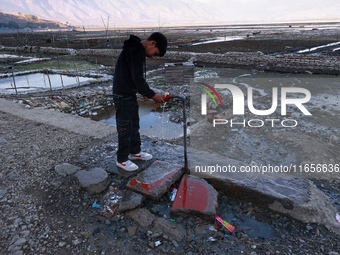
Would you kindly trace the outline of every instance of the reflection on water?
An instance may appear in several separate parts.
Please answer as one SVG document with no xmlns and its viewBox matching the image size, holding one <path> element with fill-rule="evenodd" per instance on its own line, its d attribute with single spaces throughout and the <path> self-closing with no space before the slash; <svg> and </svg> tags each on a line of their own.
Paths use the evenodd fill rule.
<svg viewBox="0 0 340 255">
<path fill-rule="evenodd" d="M 31 73 L 26 75 L 16 75 L 13 80 L 13 76 L 7 77 L 1 77 L 0 82 L 0 93 L 15 93 L 15 85 L 19 93 L 26 92 L 30 92 L 38 90 L 49 90 L 52 86 L 52 90 L 61 88 L 64 86 L 78 85 L 78 84 L 95 80 L 94 78 L 74 76 L 70 76 L 58 74 Z"/>
<path fill-rule="evenodd" d="M 153 110 L 153 102 L 149 101 L 147 102 L 139 101 L 140 131 L 141 134 L 151 137 L 156 137 L 162 139 L 169 140 L 184 136 L 183 135 L 183 129 L 182 125 L 172 122 L 169 119 L 170 113 L 165 111 L 159 112 Z M 112 126 L 116 126 L 115 113 L 114 107 L 113 107 L 100 113 L 99 112 L 97 116 L 93 116 L 92 119 L 105 123 Z"/>
</svg>

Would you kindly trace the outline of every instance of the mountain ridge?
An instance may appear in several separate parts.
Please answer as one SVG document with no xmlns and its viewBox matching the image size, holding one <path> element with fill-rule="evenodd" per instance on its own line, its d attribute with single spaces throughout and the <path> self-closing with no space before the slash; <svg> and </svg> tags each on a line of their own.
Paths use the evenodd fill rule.
<svg viewBox="0 0 340 255">
<path fill-rule="evenodd" d="M 309 0 L 308 4 L 292 0 L 286 0 L 285 3 L 280 5 L 270 0 L 212 0 L 208 2 L 205 0 L 193 0 L 189 2 L 182 0 L 173 1 L 169 0 L 116 0 L 114 1 L 102 0 L 1 0 L 1 11 L 12 14 L 20 12 L 31 14 L 47 20 L 57 20 L 62 23 L 66 23 L 73 26 L 90 27 L 103 27 L 103 19 L 105 20 L 109 17 L 109 27 L 154 26 L 161 26 L 214 24 L 233 23 L 271 21 L 275 22 L 280 21 L 296 20 L 340 18 L 337 11 L 340 9 L 340 3 L 335 0 Z"/>
<path fill-rule="evenodd" d="M 57 21 L 41 19 L 38 17 L 34 15 L 30 14 L 21 14 L 21 13 L 17 15 L 6 13 L 2 13 L 1 11 L 0 16 L 0 28 L 20 29 L 27 28 L 35 29 L 38 28 L 57 28 L 66 27 L 66 25 L 61 23 Z"/>
</svg>

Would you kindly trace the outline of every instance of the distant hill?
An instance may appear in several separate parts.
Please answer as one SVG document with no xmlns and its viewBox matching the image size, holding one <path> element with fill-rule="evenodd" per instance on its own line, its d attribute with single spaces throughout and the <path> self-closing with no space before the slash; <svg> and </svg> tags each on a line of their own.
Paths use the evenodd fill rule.
<svg viewBox="0 0 340 255">
<path fill-rule="evenodd" d="M 340 7 L 340 0 L 306 0 L 302 1 L 292 0 L 279 1 L 267 0 L 194 0 L 187 1 L 185 0 L 1 0 L 0 8 L 0 12 L 15 14 L 24 13 L 42 18 L 46 20 L 50 19 L 74 26 L 92 28 L 90 27 L 101 28 L 109 27 L 114 28 L 121 27 L 142 26 L 165 27 L 179 25 L 199 25 L 228 24 L 229 22 L 241 24 L 247 23 L 270 22 L 286 22 L 291 21 L 298 22 L 328 20 L 340 19 L 339 13 Z"/>
<path fill-rule="evenodd" d="M 66 27 L 66 25 L 56 21 L 47 20 L 38 18 L 37 16 L 30 14 L 24 14 L 18 13 L 18 15 L 14 15 L 0 12 L 0 28 L 18 29 L 27 28 L 35 29 L 40 28 L 57 28 Z"/>
</svg>

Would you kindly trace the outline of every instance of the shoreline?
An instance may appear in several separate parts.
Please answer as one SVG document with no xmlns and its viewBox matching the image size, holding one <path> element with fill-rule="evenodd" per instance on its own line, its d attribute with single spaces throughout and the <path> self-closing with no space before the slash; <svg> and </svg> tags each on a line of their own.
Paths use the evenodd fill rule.
<svg viewBox="0 0 340 255">
<path fill-rule="evenodd" d="M 244 27 L 249 26 L 253 27 L 262 26 L 279 26 L 300 25 L 298 26 L 307 25 L 312 25 L 316 26 L 320 25 L 333 24 L 339 25 L 340 19 L 338 18 L 333 18 L 325 20 L 293 20 L 271 21 L 240 21 L 220 22 L 210 23 L 180 24 L 176 25 L 160 26 L 162 27 L 152 25 L 138 26 L 115 26 L 114 28 L 110 27 L 107 29 L 101 26 L 89 25 L 85 26 L 81 25 L 74 25 L 73 28 L 83 30 L 84 27 L 87 31 L 98 32 L 106 32 L 106 30 L 110 32 L 121 30 L 127 30 L 131 31 L 136 30 L 143 30 L 176 29 L 186 29 L 209 28 L 224 27 L 222 28 L 237 27 L 237 26 Z M 35 29 L 35 28 L 29 30 L 39 32 L 54 31 L 69 31 L 69 29 L 65 27 L 60 28 L 47 29 L 39 28 Z M 0 36 L 4 30 L 7 33 L 27 32 L 26 28 L 14 29 L 0 28 Z"/>
<path fill-rule="evenodd" d="M 291 73 L 312 73 L 319 74 L 340 75 L 340 59 L 337 55 L 333 56 L 325 54 L 303 54 L 289 53 L 289 51 L 270 54 L 266 54 L 260 51 L 254 52 L 237 52 L 231 51 L 222 53 L 218 45 L 220 53 L 189 51 L 180 51 L 168 50 L 166 57 L 160 61 L 166 63 L 167 61 L 182 62 L 192 61 L 197 66 L 221 67 L 236 68 L 240 69 L 244 68 L 257 69 L 260 71 L 271 71 Z M 59 49 L 61 48 L 32 47 L 29 52 L 46 55 L 68 55 L 91 58 L 101 57 L 109 59 L 118 57 L 120 50 L 102 49 L 83 49 L 77 50 L 69 48 Z M 27 52 L 27 47 L 3 47 L 1 51 L 18 53 L 23 52 Z"/>
</svg>

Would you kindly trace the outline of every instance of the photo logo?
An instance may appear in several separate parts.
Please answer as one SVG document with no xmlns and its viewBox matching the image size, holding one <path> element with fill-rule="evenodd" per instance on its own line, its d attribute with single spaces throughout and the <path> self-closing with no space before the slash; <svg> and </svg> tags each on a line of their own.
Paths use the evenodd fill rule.
<svg viewBox="0 0 340 255">
<path fill-rule="evenodd" d="M 231 92 L 233 101 L 233 115 L 245 115 L 245 96 L 242 90 L 237 86 L 229 84 L 215 84 L 214 87 L 204 84 L 210 91 L 205 88 L 202 89 L 206 94 L 201 94 L 201 115 L 207 115 L 207 95 L 212 99 L 215 105 L 217 105 L 216 99 L 211 92 L 212 91 L 219 101 L 222 106 L 222 101 L 220 96 L 216 89 L 227 89 Z M 287 116 L 287 105 L 294 105 L 305 115 L 312 115 L 303 104 L 308 102 L 311 98 L 311 94 L 310 91 L 304 88 L 292 87 L 281 87 L 280 93 L 281 97 L 281 116 Z M 253 101 L 253 89 L 250 87 L 247 88 L 247 103 L 248 109 L 252 114 L 260 116 L 267 116 L 275 112 L 278 106 L 279 99 L 278 94 L 279 89 L 276 87 L 272 87 L 272 106 L 268 109 L 255 109 Z M 278 119 L 265 119 L 264 121 L 260 119 L 252 119 L 247 122 L 248 126 L 253 127 L 262 127 L 265 122 L 271 122 L 272 127 L 274 126 L 274 122 L 281 121 Z M 296 120 L 290 119 L 285 119 L 280 122 L 283 127 L 294 127 L 298 124 Z M 216 124 L 225 124 L 229 123 L 233 124 L 233 119 L 229 121 L 225 119 L 214 119 L 213 124 L 214 128 Z M 242 122 L 234 122 L 236 124 L 246 126 L 246 119 Z M 292 97 L 293 94 L 305 95 L 303 97 Z M 293 125 L 286 125 L 287 121 L 293 123 Z"/>
<path fill-rule="evenodd" d="M 221 97 L 214 87 L 208 84 L 202 84 L 206 87 L 204 87 L 200 89 L 206 93 L 206 94 L 201 93 L 201 111 L 202 115 L 206 115 L 207 113 L 207 96 L 208 94 L 211 99 L 217 107 L 217 103 L 215 98 L 216 97 L 218 100 L 220 105 L 224 105 L 223 104 Z M 215 97 L 213 96 L 215 95 Z"/>
</svg>

